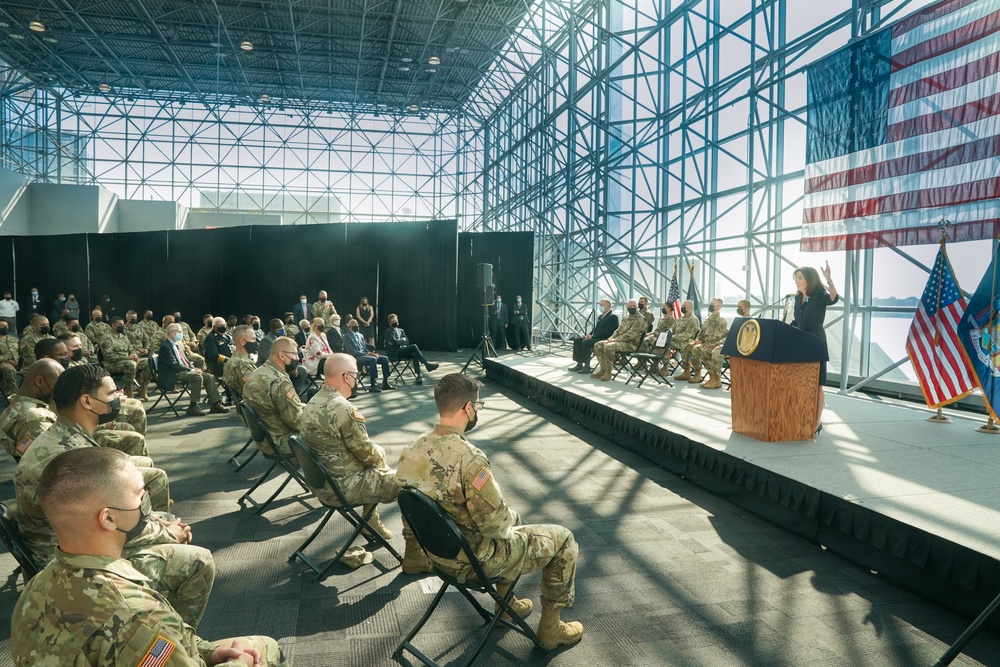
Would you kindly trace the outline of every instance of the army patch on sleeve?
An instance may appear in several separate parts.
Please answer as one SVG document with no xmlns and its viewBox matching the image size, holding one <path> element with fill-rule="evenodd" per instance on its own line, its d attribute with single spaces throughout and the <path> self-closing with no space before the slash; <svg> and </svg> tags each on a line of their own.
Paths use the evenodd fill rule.
<svg viewBox="0 0 1000 667">
<path fill-rule="evenodd" d="M 354 408 L 351 413 L 351 417 L 354 421 L 361 422 L 365 422 L 365 419 L 358 409 Z"/>
<path fill-rule="evenodd" d="M 136 667 L 161 667 L 166 664 L 176 647 L 174 643 L 168 640 L 161 635 L 157 637 L 153 644 L 146 653 Z"/>
<path fill-rule="evenodd" d="M 476 490 L 482 490 L 491 477 L 490 471 L 485 467 L 483 467 L 472 481 L 471 484 Z"/>
<path fill-rule="evenodd" d="M 17 444 L 16 449 L 19 453 L 23 455 L 33 442 L 33 440 L 30 436 L 26 436 Z"/>
<path fill-rule="evenodd" d="M 296 394 L 294 387 L 291 387 L 285 394 L 288 399 L 292 399 Z"/>
<path fill-rule="evenodd" d="M 242 377 L 243 382 L 246 383 L 252 375 L 252 371 L 247 371 Z"/>
</svg>

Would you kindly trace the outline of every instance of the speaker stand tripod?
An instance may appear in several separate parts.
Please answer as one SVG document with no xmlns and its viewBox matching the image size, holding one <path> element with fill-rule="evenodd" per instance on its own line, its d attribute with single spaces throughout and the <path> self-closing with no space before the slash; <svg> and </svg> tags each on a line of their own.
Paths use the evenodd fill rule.
<svg viewBox="0 0 1000 667">
<path fill-rule="evenodd" d="M 483 333 L 477 346 L 463 368 L 461 373 L 465 373 L 471 363 L 475 361 L 485 373 L 485 361 L 487 357 L 498 357 L 494 344 L 489 334 L 488 324 L 489 310 L 490 303 L 483 304 Z"/>
</svg>

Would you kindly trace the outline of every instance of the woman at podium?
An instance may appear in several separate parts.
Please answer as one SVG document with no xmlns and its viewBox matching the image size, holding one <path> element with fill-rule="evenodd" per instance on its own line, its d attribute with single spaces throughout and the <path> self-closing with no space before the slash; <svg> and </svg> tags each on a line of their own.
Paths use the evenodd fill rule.
<svg viewBox="0 0 1000 667">
<path fill-rule="evenodd" d="M 826 290 L 822 285 L 818 271 L 811 267 L 802 267 L 795 270 L 793 274 L 797 290 L 794 306 L 794 318 L 791 325 L 816 336 L 825 341 L 826 340 L 824 324 L 827 306 L 837 302 L 839 297 L 831 278 L 831 269 L 827 261 L 822 271 L 826 282 Z M 817 435 L 822 429 L 821 418 L 824 405 L 824 387 L 826 383 L 826 361 L 820 364 L 819 384 L 821 389 L 817 392 L 817 401 L 815 421 Z"/>
</svg>

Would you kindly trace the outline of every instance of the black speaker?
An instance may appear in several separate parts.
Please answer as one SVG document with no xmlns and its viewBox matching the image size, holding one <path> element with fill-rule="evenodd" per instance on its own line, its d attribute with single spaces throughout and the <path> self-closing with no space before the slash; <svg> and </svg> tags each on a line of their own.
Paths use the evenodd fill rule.
<svg viewBox="0 0 1000 667">
<path fill-rule="evenodd" d="M 493 286 L 493 264 L 483 263 L 476 265 L 476 275 L 477 287 L 480 289 Z"/>
</svg>

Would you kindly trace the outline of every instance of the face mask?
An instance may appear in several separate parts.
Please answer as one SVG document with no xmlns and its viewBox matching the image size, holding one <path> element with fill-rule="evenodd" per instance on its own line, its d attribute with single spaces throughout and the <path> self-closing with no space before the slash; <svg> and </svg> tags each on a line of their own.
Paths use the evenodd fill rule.
<svg viewBox="0 0 1000 667">
<path fill-rule="evenodd" d="M 120 325 L 115 328 L 116 333 L 121 334 L 125 333 L 125 327 L 124 325 Z"/>
<path fill-rule="evenodd" d="M 645 310 L 646 308 L 646 304 L 644 303 L 640 303 L 639 306 L 638 306 L 640 310 Z"/>
<path fill-rule="evenodd" d="M 286 364 L 286 372 L 290 374 L 296 370 L 300 364 L 297 359 L 290 361 Z"/>
<path fill-rule="evenodd" d="M 715 311 L 715 307 L 714 304 L 709 304 L 708 307 L 708 311 L 709 313 L 713 313 Z"/>
<path fill-rule="evenodd" d="M 359 330 L 359 326 L 355 325 L 356 326 L 351 326 L 349 327 L 351 331 L 356 332 Z"/>
<path fill-rule="evenodd" d="M 223 334 L 225 333 L 227 329 L 227 325 L 221 325 L 216 328 L 217 333 Z M 254 328 L 257 329 L 256 325 Z"/>
<path fill-rule="evenodd" d="M 517 304 L 521 304 L 522 302 L 523 301 L 519 298 L 516 300 Z"/>
<path fill-rule="evenodd" d="M 661 310 L 662 314 L 666 315 L 668 312 L 668 311 L 667 307 L 661 307 Z"/>
<path fill-rule="evenodd" d="M 316 331 L 320 333 L 323 333 L 325 330 L 325 325 L 320 325 L 316 327 Z"/>
<path fill-rule="evenodd" d="M 131 324 L 135 324 L 137 320 L 133 317 L 128 319 L 128 323 Z"/>
<path fill-rule="evenodd" d="M 174 316 L 174 320 L 176 323 L 180 323 L 182 321 L 181 318 L 180 314 L 178 314 Z"/>
<path fill-rule="evenodd" d="M 40 334 L 45 335 L 50 334 L 51 330 L 51 328 L 47 325 L 40 328 L 39 331 Z"/>
<path fill-rule="evenodd" d="M 280 337 L 285 335 L 285 329 L 283 328 L 279 328 L 275 333 L 276 336 Z"/>
<path fill-rule="evenodd" d="M 6 336 L 8 332 L 8 328 L 6 327 L 2 328 L 0 328 L 0 336 Z"/>
<path fill-rule="evenodd" d="M 325 298 L 327 297 L 321 297 L 318 299 L 320 303 L 325 303 L 327 299 Z"/>
<path fill-rule="evenodd" d="M 259 322 L 256 322 L 252 323 L 252 329 L 255 330 L 255 331 L 260 329 L 260 324 Z"/>
<path fill-rule="evenodd" d="M 390 322 L 390 327 L 394 328 L 398 328 L 398 322 L 392 322 L 391 324 Z"/>
<path fill-rule="evenodd" d="M 299 300 L 301 304 L 305 304 L 307 303 L 307 299 L 303 298 Z"/>
<path fill-rule="evenodd" d="M 183 337 L 183 332 L 176 332 L 172 335 L 172 339 L 176 342 L 180 342 L 183 341 L 184 335 Z"/>
<path fill-rule="evenodd" d="M 125 534 L 126 542 L 130 542 L 142 534 L 148 522 L 151 510 L 150 502 L 147 493 L 143 498 L 142 503 L 138 509 L 139 513 L 139 519 L 134 527 L 126 531 L 116 527 L 116 530 Z M 108 508 L 120 511 L 131 511 L 118 508 Z"/>
<path fill-rule="evenodd" d="M 7 294 L 4 296 L 5 300 L 11 300 L 11 295 Z"/>
<path fill-rule="evenodd" d="M 627 308 L 627 310 L 630 315 L 633 315 L 637 313 L 637 308 L 633 307 L 631 307 Z"/>
<path fill-rule="evenodd" d="M 289 318 L 284 322 L 289 325 L 290 325 L 294 324 L 294 320 L 293 318 Z"/>
<path fill-rule="evenodd" d="M 70 358 L 73 361 L 78 361 L 82 360 L 83 356 L 83 348 L 77 348 L 71 353 Z"/>
<path fill-rule="evenodd" d="M 110 410 L 108 413 L 98 414 L 92 410 L 90 411 L 98 415 L 98 424 L 105 424 L 114 421 L 119 416 L 121 408 L 121 402 L 120 397 L 116 397 L 108 402 L 103 401 L 95 397 L 91 397 L 92 399 L 109 406 Z"/>
<path fill-rule="evenodd" d="M 70 365 L 71 360 L 69 356 L 57 359 L 58 363 L 62 365 L 64 369 L 68 369 Z"/>
<path fill-rule="evenodd" d="M 259 348 L 259 344 L 256 340 L 252 341 L 246 342 L 244 346 L 247 353 L 252 354 L 257 353 Z"/>
<path fill-rule="evenodd" d="M 472 430 L 477 425 L 478 419 L 478 412 L 476 412 L 474 418 L 468 421 L 464 429 L 464 432 L 468 432 Z"/>
<path fill-rule="evenodd" d="M 71 332 L 78 332 L 82 329 L 81 328 L 79 324 L 75 324 L 70 327 Z"/>
<path fill-rule="evenodd" d="M 144 320 L 148 321 L 152 319 L 152 315 L 150 314 L 145 314 L 144 316 Z"/>
<path fill-rule="evenodd" d="M 502 303 L 502 299 L 498 297 L 496 300 L 497 305 Z"/>
<path fill-rule="evenodd" d="M 34 297 L 38 296 L 38 292 L 36 291 L 32 291 L 31 293 L 33 297 Z"/>
<path fill-rule="evenodd" d="M 681 312 L 682 310 L 682 314 L 686 314 L 688 313 L 690 309 L 686 307 L 682 307 Z"/>
</svg>

